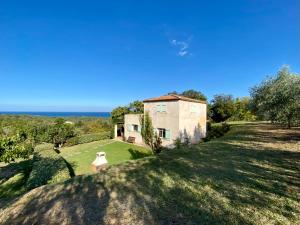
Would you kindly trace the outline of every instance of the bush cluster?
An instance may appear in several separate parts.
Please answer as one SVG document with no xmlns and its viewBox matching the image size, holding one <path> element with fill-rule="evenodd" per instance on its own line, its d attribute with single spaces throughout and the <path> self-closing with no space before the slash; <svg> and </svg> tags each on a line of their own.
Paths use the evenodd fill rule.
<svg viewBox="0 0 300 225">
<path fill-rule="evenodd" d="M 207 134 L 205 138 L 202 140 L 207 141 L 208 141 L 212 139 L 217 138 L 222 136 L 230 130 L 230 125 L 226 123 L 217 124 L 213 124 L 207 123 Z"/>
<path fill-rule="evenodd" d="M 100 133 L 92 134 L 88 134 L 80 136 L 78 136 L 68 139 L 64 146 L 71 146 L 81 144 L 88 143 L 90 142 L 102 140 L 111 138 L 111 132 L 109 131 Z"/>
<path fill-rule="evenodd" d="M 53 149 L 53 145 L 49 144 L 45 144 L 47 145 L 42 145 L 36 148 L 34 153 L 33 160 L 33 165 L 32 170 L 27 181 L 26 188 L 29 190 L 38 187 L 42 185 L 60 182 L 71 178 L 71 172 L 66 161 L 57 153 Z"/>
</svg>

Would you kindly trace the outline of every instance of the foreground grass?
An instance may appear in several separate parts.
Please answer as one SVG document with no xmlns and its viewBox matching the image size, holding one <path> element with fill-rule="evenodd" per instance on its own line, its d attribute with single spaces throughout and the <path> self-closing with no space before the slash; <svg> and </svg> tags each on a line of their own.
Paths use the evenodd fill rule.
<svg viewBox="0 0 300 225">
<path fill-rule="evenodd" d="M 137 146 L 130 144 L 112 140 L 104 140 L 102 141 L 97 141 L 95 142 L 68 147 L 62 149 L 60 154 L 71 164 L 74 170 L 76 175 L 87 174 L 92 173 L 91 167 L 91 163 L 95 160 L 97 152 L 103 151 L 106 153 L 106 157 L 108 161 L 109 165 L 112 165 L 127 161 L 132 159 L 136 159 L 151 155 L 151 151 L 148 149 L 143 147 Z"/>
<path fill-rule="evenodd" d="M 191 149 L 171 150 L 162 154 L 158 157 L 150 157 L 110 167 L 105 171 L 99 174 L 77 177 L 69 181 L 55 185 L 49 185 L 36 189 L 25 195 L 0 213 L 0 223 L 9 224 L 176 224 L 300 224 L 300 130 L 279 130 L 267 124 L 246 124 L 244 125 L 235 125 L 228 135 L 200 145 Z"/>
</svg>

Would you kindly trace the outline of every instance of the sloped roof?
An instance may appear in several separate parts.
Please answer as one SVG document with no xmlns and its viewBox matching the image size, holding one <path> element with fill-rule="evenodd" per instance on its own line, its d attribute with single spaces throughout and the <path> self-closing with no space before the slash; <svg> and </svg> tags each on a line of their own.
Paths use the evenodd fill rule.
<svg viewBox="0 0 300 225">
<path fill-rule="evenodd" d="M 193 102 L 201 103 L 206 104 L 206 101 L 198 100 L 190 98 L 183 96 L 172 94 L 168 95 L 166 95 L 158 97 L 152 98 L 147 99 L 142 102 L 151 102 L 168 101 L 180 101 L 178 100 Z"/>
</svg>

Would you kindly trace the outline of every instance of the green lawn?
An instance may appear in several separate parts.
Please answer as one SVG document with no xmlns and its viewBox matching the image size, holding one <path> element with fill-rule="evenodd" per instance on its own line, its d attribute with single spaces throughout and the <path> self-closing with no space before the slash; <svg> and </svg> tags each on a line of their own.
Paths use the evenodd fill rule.
<svg viewBox="0 0 300 225">
<path fill-rule="evenodd" d="M 36 189 L 25 195 L 0 212 L 0 224 L 136 224 L 164 224 L 168 225 L 195 224 L 224 224 L 228 225 L 237 224 L 256 224 L 260 225 L 275 224 L 300 224 L 300 130 L 290 130 L 280 129 L 269 124 L 254 124 L 234 125 L 231 131 L 223 137 L 201 144 L 190 149 L 168 150 L 157 156 L 152 156 L 111 166 L 98 174 L 78 176 L 63 183 L 52 185 L 47 185 Z"/>
<path fill-rule="evenodd" d="M 78 145 L 70 147 L 63 148 L 60 153 L 73 167 L 76 175 L 87 174 L 92 173 L 91 168 L 91 163 L 95 160 L 97 152 L 103 151 L 106 153 L 106 157 L 110 166 L 116 164 L 133 159 L 136 159 L 151 155 L 150 149 L 122 142 L 111 140 L 104 140 L 102 141 L 98 141 L 90 143 Z"/>
</svg>

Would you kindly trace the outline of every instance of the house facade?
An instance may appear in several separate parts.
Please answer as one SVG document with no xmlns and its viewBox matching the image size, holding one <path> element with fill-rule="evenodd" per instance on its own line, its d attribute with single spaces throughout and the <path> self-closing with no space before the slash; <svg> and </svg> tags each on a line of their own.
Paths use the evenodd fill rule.
<svg viewBox="0 0 300 225">
<path fill-rule="evenodd" d="M 176 95 L 167 95 L 162 97 L 148 99 L 144 100 L 144 112 L 148 112 L 152 121 L 152 125 L 162 141 L 162 145 L 166 147 L 173 147 L 174 141 L 178 138 L 183 142 L 187 141 L 194 144 L 199 142 L 206 134 L 206 123 L 207 107 L 206 102 L 192 99 Z M 141 134 L 141 129 L 140 118 L 143 114 L 126 114 L 124 122 L 124 139 L 126 140 L 134 138 L 134 142 L 138 144 L 143 144 L 143 140 Z"/>
</svg>

